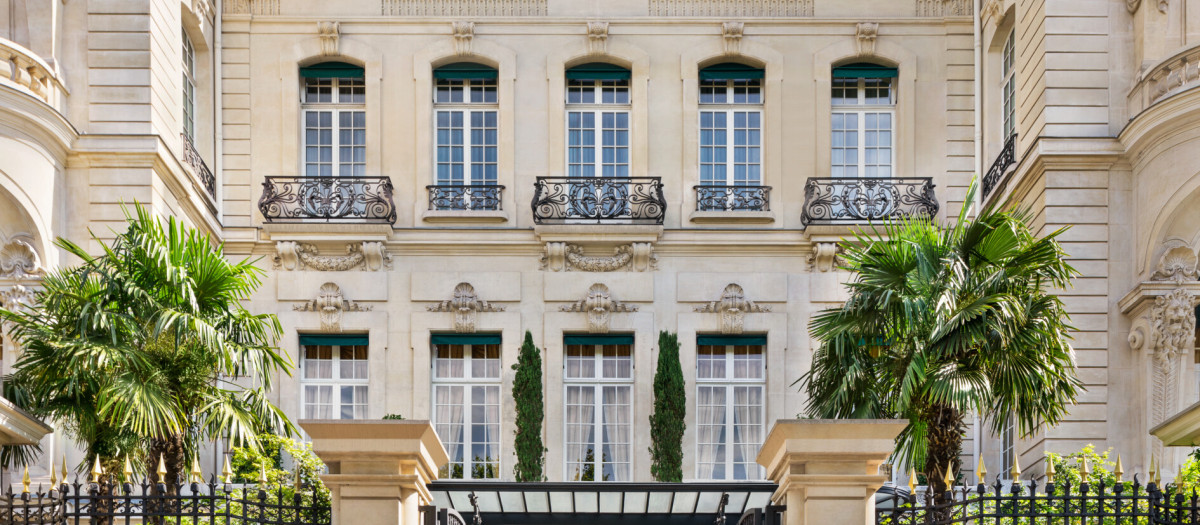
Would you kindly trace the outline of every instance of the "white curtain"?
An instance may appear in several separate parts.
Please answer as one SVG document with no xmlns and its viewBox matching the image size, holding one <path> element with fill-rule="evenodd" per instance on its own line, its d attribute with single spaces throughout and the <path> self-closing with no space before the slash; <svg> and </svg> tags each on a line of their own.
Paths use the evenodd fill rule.
<svg viewBox="0 0 1200 525">
<path fill-rule="evenodd" d="M 630 477 L 630 414 L 631 408 L 630 403 L 631 387 L 625 386 L 607 386 L 603 388 L 604 449 L 607 455 L 604 463 L 612 463 L 612 477 L 608 481 L 628 481 Z"/>
<path fill-rule="evenodd" d="M 735 477 L 743 477 L 747 479 L 755 479 L 761 477 L 760 470 L 755 461 L 762 441 L 763 424 L 762 410 L 763 412 L 762 387 L 756 386 L 734 387 L 734 461 Z"/>
<path fill-rule="evenodd" d="M 305 417 L 309 419 L 332 419 L 332 404 L 333 390 L 332 386 L 309 385 L 305 387 Z"/>
<path fill-rule="evenodd" d="M 567 480 L 577 480 L 582 477 L 588 458 L 588 451 L 594 449 L 594 414 L 595 392 L 594 387 L 588 386 L 568 386 L 566 393 L 566 413 L 565 460 L 568 466 Z"/>
<path fill-rule="evenodd" d="M 464 387 L 457 385 L 438 385 L 435 390 L 435 429 L 446 448 L 452 464 L 461 464 L 463 460 L 463 434 L 464 428 L 463 415 Z"/>
<path fill-rule="evenodd" d="M 498 449 L 499 431 L 499 386 L 475 386 L 472 391 L 472 445 L 471 460 L 478 458 L 481 463 L 491 464 L 493 469 L 498 471 L 499 453 Z M 484 473 L 486 477 L 488 467 L 484 466 Z"/>
<path fill-rule="evenodd" d="M 465 362 L 461 345 L 438 345 L 436 352 L 434 372 L 434 377 L 439 378 L 460 378 L 464 377 L 464 370 Z"/>
<path fill-rule="evenodd" d="M 698 455 L 696 463 L 697 469 L 696 477 L 700 479 L 722 479 L 726 477 L 725 468 L 726 386 L 702 386 L 698 388 L 697 403 L 697 431 Z"/>
</svg>

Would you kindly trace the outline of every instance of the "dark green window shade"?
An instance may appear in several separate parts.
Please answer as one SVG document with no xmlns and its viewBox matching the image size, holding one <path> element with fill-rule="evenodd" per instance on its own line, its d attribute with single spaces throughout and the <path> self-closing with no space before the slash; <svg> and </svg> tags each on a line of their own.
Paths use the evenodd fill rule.
<svg viewBox="0 0 1200 525">
<path fill-rule="evenodd" d="M 368 335 L 364 334 L 299 334 L 299 343 L 302 345 L 338 345 L 345 346 L 368 345 Z"/>
<path fill-rule="evenodd" d="M 764 78 L 764 70 L 743 64 L 735 63 L 722 63 L 703 68 L 699 72 L 699 79 L 710 81 L 737 80 L 755 80 Z"/>
<path fill-rule="evenodd" d="M 498 74 L 497 70 L 489 66 L 481 64 L 469 62 L 460 62 L 443 66 L 435 69 L 433 73 L 434 78 L 438 80 L 494 80 L 498 78 Z"/>
<path fill-rule="evenodd" d="M 895 67 L 890 67 L 869 63 L 855 63 L 833 68 L 832 73 L 834 78 L 896 78 L 898 75 L 898 71 Z"/>
<path fill-rule="evenodd" d="M 628 69 L 616 65 L 605 63 L 588 63 L 568 69 L 565 76 L 569 80 L 629 80 L 632 76 Z"/>
<path fill-rule="evenodd" d="M 352 64 L 341 62 L 324 62 L 300 68 L 300 76 L 306 78 L 360 78 L 364 77 L 364 68 Z"/>
<path fill-rule="evenodd" d="M 767 335 L 715 335 L 697 334 L 697 346 L 765 346 L 767 342 Z"/>
<path fill-rule="evenodd" d="M 501 343 L 501 334 L 431 334 L 431 344 L 436 345 L 488 345 Z"/>
<path fill-rule="evenodd" d="M 632 345 L 634 342 L 634 336 L 630 334 L 564 334 L 564 345 Z"/>
</svg>

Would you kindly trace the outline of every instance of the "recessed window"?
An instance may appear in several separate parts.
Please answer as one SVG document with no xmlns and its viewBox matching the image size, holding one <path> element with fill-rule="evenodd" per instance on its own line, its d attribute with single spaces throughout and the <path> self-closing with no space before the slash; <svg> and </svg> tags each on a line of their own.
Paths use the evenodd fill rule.
<svg viewBox="0 0 1200 525">
<path fill-rule="evenodd" d="M 303 414 L 305 419 L 365 419 L 367 415 L 369 368 L 367 336 L 345 335 L 330 336 L 318 335 L 301 335 L 301 381 Z"/>
<path fill-rule="evenodd" d="M 759 187 L 762 183 L 762 88 L 763 70 L 737 63 L 721 63 L 701 69 L 699 77 L 699 168 L 701 186 L 734 187 L 723 192 L 701 191 L 699 210 L 746 209 L 746 202 L 761 202 L 761 197 L 743 187 Z"/>
<path fill-rule="evenodd" d="M 630 70 L 602 62 L 577 66 L 566 71 L 567 135 L 567 175 L 574 177 L 630 177 L 629 143 L 630 125 Z"/>
<path fill-rule="evenodd" d="M 764 435 L 765 409 L 765 336 L 724 336 L 698 335 L 696 379 L 697 455 L 696 462 L 697 478 L 707 480 L 747 480 L 762 479 L 763 472 L 756 460 Z"/>
<path fill-rule="evenodd" d="M 187 140 L 194 143 L 195 139 L 195 107 L 196 93 L 195 70 L 195 48 L 186 30 L 181 30 L 182 36 L 182 79 L 183 91 L 182 95 L 183 111 L 183 133 Z"/>
<path fill-rule="evenodd" d="M 1015 75 L 1014 62 L 1015 28 L 1009 34 L 1004 43 L 1001 55 L 1001 69 L 1002 93 L 1001 97 L 1003 117 L 1003 137 L 1006 141 L 1015 131 Z"/>
<path fill-rule="evenodd" d="M 633 337 L 620 335 L 602 336 L 569 335 L 564 337 L 565 354 L 564 365 L 564 441 L 565 479 L 569 481 L 631 481 L 632 390 L 633 370 L 632 352 Z"/>
<path fill-rule="evenodd" d="M 433 355 L 433 425 L 449 456 L 449 463 L 442 468 L 442 477 L 450 479 L 494 479 L 500 476 L 501 455 L 500 448 L 500 337 L 496 335 L 434 334 L 432 338 Z"/>
<path fill-rule="evenodd" d="M 831 119 L 831 177 L 892 177 L 894 162 L 895 80 L 897 69 L 866 63 L 858 63 L 834 68 L 833 73 L 831 98 L 832 106 Z"/>
<path fill-rule="evenodd" d="M 303 173 L 308 176 L 365 176 L 366 155 L 365 81 L 362 67 L 340 62 L 326 62 L 300 69 L 303 80 L 302 98 L 303 140 L 304 152 Z"/>
<path fill-rule="evenodd" d="M 497 184 L 498 148 L 497 71 L 480 63 L 456 63 L 434 69 L 436 158 L 435 184 L 440 186 L 493 185 Z M 461 203 L 463 208 L 475 208 L 469 200 Z"/>
</svg>

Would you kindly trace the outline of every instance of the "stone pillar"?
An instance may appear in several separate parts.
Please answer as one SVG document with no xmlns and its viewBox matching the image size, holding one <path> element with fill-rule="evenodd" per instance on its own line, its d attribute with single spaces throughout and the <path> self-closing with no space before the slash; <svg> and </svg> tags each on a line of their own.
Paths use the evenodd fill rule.
<svg viewBox="0 0 1200 525">
<path fill-rule="evenodd" d="M 904 421 L 890 420 L 778 420 L 770 431 L 757 458 L 758 463 L 767 468 L 767 478 L 779 485 L 772 498 L 773 505 L 786 505 L 785 517 L 787 525 L 824 525 L 839 524 L 874 525 L 874 494 L 885 481 L 885 476 L 878 472 L 880 465 L 885 462 L 893 450 L 895 438 L 906 425 Z"/>
<path fill-rule="evenodd" d="M 419 525 L 419 505 L 432 505 L 432 499 L 426 485 L 437 478 L 438 469 L 448 462 L 448 456 L 429 422 L 420 420 L 302 420 L 300 425 L 312 440 L 314 452 L 327 464 L 329 472 L 320 478 L 331 489 L 332 525 Z"/>
</svg>

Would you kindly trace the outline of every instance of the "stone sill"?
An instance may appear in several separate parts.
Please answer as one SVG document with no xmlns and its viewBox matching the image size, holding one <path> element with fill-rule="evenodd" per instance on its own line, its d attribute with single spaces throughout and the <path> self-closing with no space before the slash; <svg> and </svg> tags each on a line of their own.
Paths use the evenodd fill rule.
<svg viewBox="0 0 1200 525">
<path fill-rule="evenodd" d="M 429 223 L 464 224 L 465 223 L 501 223 L 508 222 L 509 218 L 507 212 L 500 210 L 475 211 L 471 210 L 428 210 L 422 213 L 422 221 Z"/>
<path fill-rule="evenodd" d="M 393 228 L 391 224 L 348 222 L 339 223 L 323 222 L 296 222 L 294 223 L 264 223 L 261 228 L 267 239 L 276 240 L 304 240 L 308 241 L 337 240 L 350 236 L 363 241 L 386 241 L 392 232 Z"/>
<path fill-rule="evenodd" d="M 739 224 L 763 224 L 772 223 L 776 220 L 774 213 L 770 211 L 693 211 L 689 216 L 690 222 L 708 224 L 718 223 Z"/>
<path fill-rule="evenodd" d="M 534 225 L 534 233 L 541 242 L 596 242 L 626 244 L 634 242 L 656 242 L 662 234 L 664 229 L 663 225 L 639 225 L 610 222 L 602 223 Z"/>
</svg>

